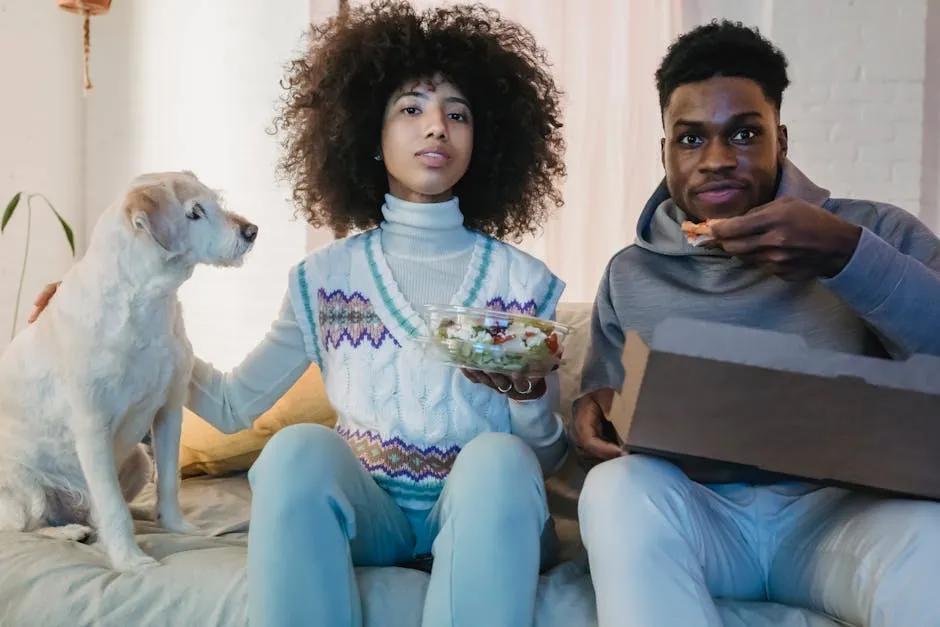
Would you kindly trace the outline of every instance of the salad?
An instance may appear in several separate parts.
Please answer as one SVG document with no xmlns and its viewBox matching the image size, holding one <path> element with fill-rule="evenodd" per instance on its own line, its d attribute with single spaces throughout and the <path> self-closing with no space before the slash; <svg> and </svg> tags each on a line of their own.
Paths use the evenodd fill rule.
<svg viewBox="0 0 940 627">
<path fill-rule="evenodd" d="M 546 374 L 561 363 L 564 343 L 569 331 L 563 325 L 542 319 L 496 311 L 449 307 L 429 307 L 432 335 L 430 342 L 444 362 L 460 367 L 491 372 Z"/>
</svg>

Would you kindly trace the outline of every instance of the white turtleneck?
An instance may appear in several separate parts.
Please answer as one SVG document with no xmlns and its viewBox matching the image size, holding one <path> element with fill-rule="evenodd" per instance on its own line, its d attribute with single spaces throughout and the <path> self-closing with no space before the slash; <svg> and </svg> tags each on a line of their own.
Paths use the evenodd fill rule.
<svg viewBox="0 0 940 627">
<path fill-rule="evenodd" d="M 464 227 L 457 198 L 441 203 L 425 204 L 410 203 L 387 194 L 382 210 L 381 241 L 384 255 L 401 292 L 413 305 L 448 303 L 466 274 L 472 253 L 475 235 Z M 287 294 L 280 313 L 263 341 L 230 373 L 222 373 L 197 357 L 193 370 L 187 407 L 219 430 L 230 433 L 249 428 L 256 418 L 271 408 L 310 367 L 302 332 Z M 557 469 L 568 448 L 561 426 L 550 408 L 557 407 L 557 381 L 549 378 L 549 392 L 543 399 L 510 403 L 512 432 L 530 444 L 547 475 Z"/>
<path fill-rule="evenodd" d="M 413 307 L 418 308 L 426 304 L 447 304 L 459 288 L 467 271 L 475 240 L 475 235 L 463 226 L 463 217 L 456 197 L 444 202 L 423 204 L 408 202 L 387 194 L 382 209 L 384 220 L 381 225 L 381 241 L 384 254 L 399 289 Z"/>
</svg>

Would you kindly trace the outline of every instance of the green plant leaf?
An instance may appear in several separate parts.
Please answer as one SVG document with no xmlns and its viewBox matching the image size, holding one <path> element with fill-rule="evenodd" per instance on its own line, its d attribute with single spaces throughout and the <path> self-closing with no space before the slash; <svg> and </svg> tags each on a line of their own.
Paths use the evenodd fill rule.
<svg viewBox="0 0 940 627">
<path fill-rule="evenodd" d="M 12 217 L 21 199 L 22 192 L 17 192 L 11 199 L 7 205 L 0 221 L 0 234 L 5 229 L 9 221 Z"/>
<path fill-rule="evenodd" d="M 73 258 L 75 255 L 75 250 L 73 229 L 68 223 L 51 204 L 47 201 L 48 206 L 52 210 L 62 227 L 70 247 Z"/>
</svg>

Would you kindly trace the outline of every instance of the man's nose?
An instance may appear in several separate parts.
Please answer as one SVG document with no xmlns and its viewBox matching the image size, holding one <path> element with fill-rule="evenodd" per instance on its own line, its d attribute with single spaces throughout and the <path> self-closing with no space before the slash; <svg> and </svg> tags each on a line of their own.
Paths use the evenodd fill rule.
<svg viewBox="0 0 940 627">
<path fill-rule="evenodd" d="M 737 158 L 733 147 L 726 142 L 721 140 L 710 140 L 705 144 L 700 165 L 700 169 L 704 171 L 716 171 L 732 169 L 737 165 Z"/>
</svg>

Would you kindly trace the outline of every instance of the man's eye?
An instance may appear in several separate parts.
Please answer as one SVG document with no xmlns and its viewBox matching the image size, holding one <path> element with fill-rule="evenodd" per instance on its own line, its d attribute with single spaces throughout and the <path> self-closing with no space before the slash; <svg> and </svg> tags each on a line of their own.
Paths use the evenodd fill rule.
<svg viewBox="0 0 940 627">
<path fill-rule="evenodd" d="M 691 146 L 697 145 L 701 143 L 701 139 L 700 137 L 688 134 L 684 134 L 678 138 L 678 142 L 680 145 Z"/>
<path fill-rule="evenodd" d="M 198 203 L 194 203 L 190 211 L 186 215 L 187 218 L 191 220 L 198 220 L 205 216 L 204 208 Z"/>
<path fill-rule="evenodd" d="M 748 142 L 754 139 L 758 135 L 755 131 L 751 129 L 742 129 L 733 134 L 730 140 L 737 142 Z"/>
</svg>

